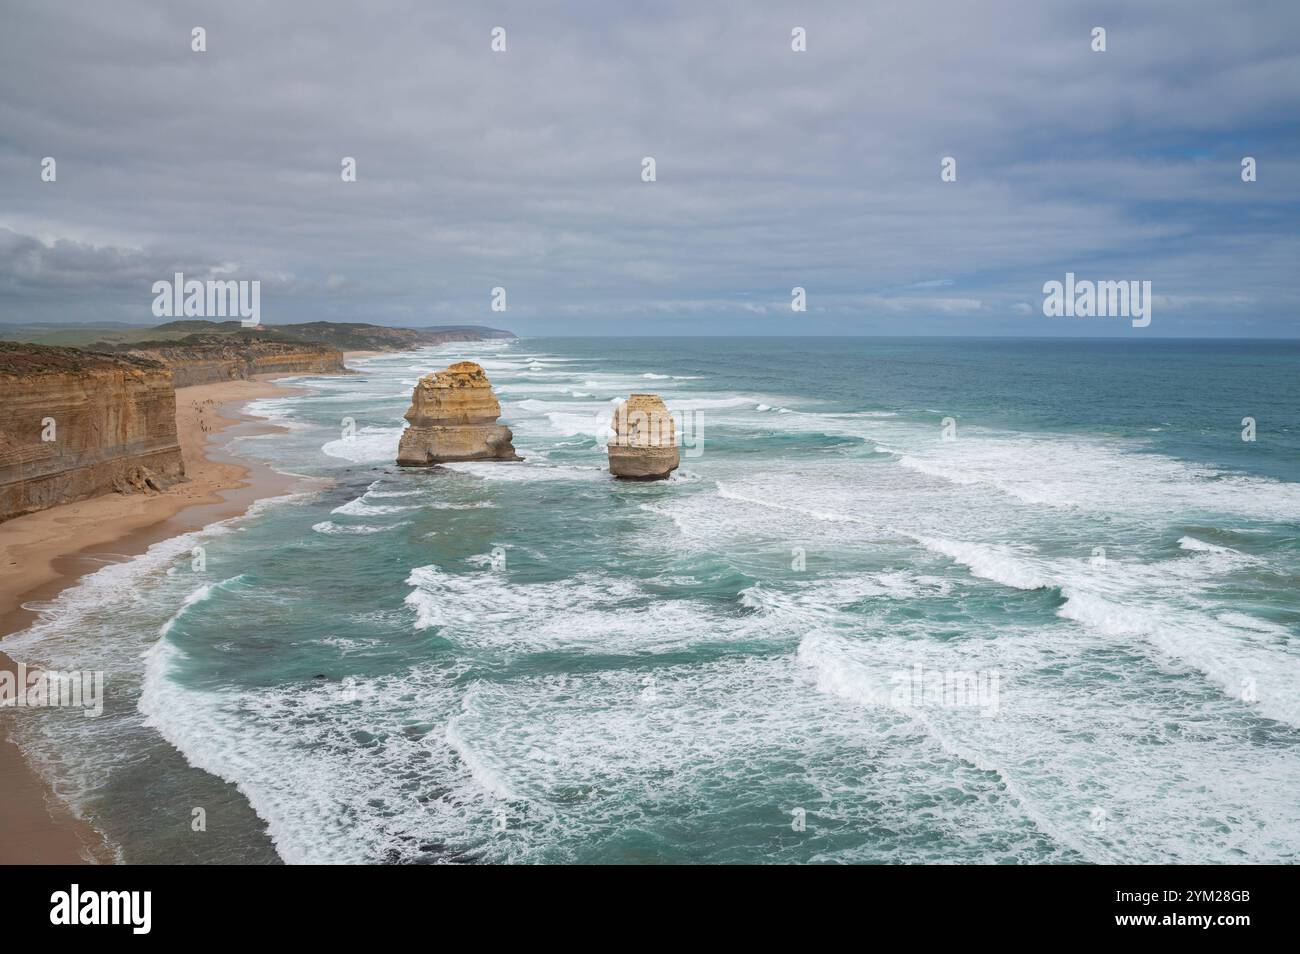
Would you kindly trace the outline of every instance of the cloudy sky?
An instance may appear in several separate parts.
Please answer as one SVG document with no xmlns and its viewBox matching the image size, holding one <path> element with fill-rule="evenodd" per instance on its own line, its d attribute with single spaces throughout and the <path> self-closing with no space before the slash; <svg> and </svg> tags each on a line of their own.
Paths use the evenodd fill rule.
<svg viewBox="0 0 1300 954">
<path fill-rule="evenodd" d="M 265 322 L 333 319 L 416 325 L 481 322 L 528 334 L 752 334 L 1300 336 L 1300 3 L 1279 2 L 1067 2 L 951 0 L 780 4 L 759 0 L 617 3 L 244 2 L 0 1 L 0 321 L 151 321 L 152 283 L 176 273 L 261 280 Z M 1120 320 L 1044 318 L 1042 284 L 1072 271 L 1081 279 L 1152 281 L 1153 324 L 1137 330 Z M 1257 158 L 1258 182 L 1241 182 L 1241 157 Z M 791 287 L 807 288 L 808 312 L 791 312 Z M 489 311 L 492 287 L 507 288 L 507 312 Z M 957 182 L 940 181 L 942 157 L 957 159 Z M 357 159 L 357 182 L 341 181 L 342 157 Z M 806 29 L 807 52 L 791 51 L 792 28 Z M 191 30 L 206 29 L 207 52 L 191 51 Z M 40 181 L 45 156 L 57 160 L 57 181 Z M 1106 53 L 1091 50 L 1093 27 L 1106 28 Z M 655 157 L 657 182 L 641 181 L 644 156 Z M 491 30 L 506 28 L 506 52 L 491 51 Z"/>
</svg>

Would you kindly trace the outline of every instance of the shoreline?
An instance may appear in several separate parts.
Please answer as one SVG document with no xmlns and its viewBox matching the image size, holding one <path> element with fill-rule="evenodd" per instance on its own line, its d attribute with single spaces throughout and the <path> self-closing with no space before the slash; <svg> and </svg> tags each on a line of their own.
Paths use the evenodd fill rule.
<svg viewBox="0 0 1300 954">
<path fill-rule="evenodd" d="M 4 565 L 0 566 L 0 669 L 15 670 L 15 664 L 3 651 L 3 638 L 26 628 L 38 615 L 22 605 L 47 601 L 108 561 L 125 562 L 143 553 L 153 544 L 243 514 L 255 501 L 288 493 L 304 479 L 278 473 L 265 465 L 233 455 L 227 448 L 234 438 L 285 430 L 280 426 L 244 412 L 243 405 L 258 398 L 293 395 L 304 390 L 273 382 L 292 375 L 280 374 L 176 389 L 177 430 L 188 479 L 155 494 L 108 494 L 28 514 L 0 524 L 0 539 L 4 544 Z M 48 783 L 11 738 L 6 714 L 0 717 L 0 865 L 112 863 L 114 854 L 101 834 L 63 805 Z M 345 361 L 385 352 L 344 352 Z"/>
</svg>

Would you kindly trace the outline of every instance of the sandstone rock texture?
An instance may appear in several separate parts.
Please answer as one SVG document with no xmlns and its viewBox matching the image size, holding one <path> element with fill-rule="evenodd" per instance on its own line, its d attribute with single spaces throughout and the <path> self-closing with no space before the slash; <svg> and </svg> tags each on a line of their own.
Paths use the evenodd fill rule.
<svg viewBox="0 0 1300 954">
<path fill-rule="evenodd" d="M 609 471 L 616 477 L 637 480 L 666 479 L 680 464 L 679 452 L 676 442 L 675 422 L 660 396 L 653 394 L 633 394 L 616 410 L 611 426 L 615 433 L 608 446 Z"/>
<path fill-rule="evenodd" d="M 475 362 L 464 361 L 423 377 L 414 389 L 412 405 L 404 417 L 411 425 L 402 434 L 396 463 L 405 466 L 427 466 L 445 462 L 483 460 L 520 460 L 512 445 L 512 434 L 509 428 L 498 423 L 500 408 L 484 369 Z"/>
<path fill-rule="evenodd" d="M 176 428 L 175 398 L 170 371 L 160 363 L 137 357 L 95 354 L 71 349 L 0 342 L 0 520 L 114 491 L 157 490 L 185 477 Z"/>
<path fill-rule="evenodd" d="M 178 388 L 250 378 L 257 374 L 306 374 L 346 372 L 343 353 L 330 345 L 311 342 L 292 342 L 270 339 L 250 334 L 200 334 L 166 343 L 158 342 L 129 350 L 128 354 L 161 362 L 172 370 L 174 386 Z"/>
</svg>

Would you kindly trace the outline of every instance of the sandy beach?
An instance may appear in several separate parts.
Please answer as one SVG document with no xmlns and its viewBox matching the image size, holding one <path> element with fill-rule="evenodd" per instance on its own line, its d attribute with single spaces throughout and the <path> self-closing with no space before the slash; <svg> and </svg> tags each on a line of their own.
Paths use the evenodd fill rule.
<svg viewBox="0 0 1300 954">
<path fill-rule="evenodd" d="M 46 600 L 107 561 L 124 561 L 143 552 L 154 543 L 243 513 L 256 500 L 288 492 L 298 481 L 259 465 L 237 459 L 222 448 L 231 437 L 275 431 L 278 427 L 240 412 L 240 406 L 253 399 L 295 393 L 270 377 L 257 380 L 239 380 L 177 389 L 177 430 L 188 479 L 156 494 L 110 494 L 19 517 L 0 525 L 0 638 L 25 628 L 36 615 L 22 605 Z M 113 861 L 112 855 L 97 832 L 70 814 L 10 739 L 6 720 L 22 716 L 6 712 L 0 719 L 0 864 L 58 864 Z M 0 666 L 12 670 L 15 663 L 0 651 Z M 368 352 L 348 352 L 347 358 L 364 357 Z"/>
</svg>

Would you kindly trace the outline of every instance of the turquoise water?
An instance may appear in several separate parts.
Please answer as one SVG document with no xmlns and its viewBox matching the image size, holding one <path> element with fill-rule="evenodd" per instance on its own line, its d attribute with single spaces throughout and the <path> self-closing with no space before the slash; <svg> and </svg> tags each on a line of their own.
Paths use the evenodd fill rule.
<svg viewBox="0 0 1300 954">
<path fill-rule="evenodd" d="M 525 339 L 365 358 L 359 376 L 304 378 L 309 394 L 254 403 L 289 431 L 236 442 L 236 451 L 329 482 L 95 573 L 42 608 L 41 621 L 3 646 L 30 663 L 108 671 L 109 707 L 99 720 L 54 710 L 15 720 L 15 732 L 73 806 L 108 835 L 125 861 L 448 862 L 1271 862 L 1300 860 L 1300 399 L 1297 343 L 1146 343 L 835 339 Z M 487 367 L 525 463 L 471 463 L 407 473 L 391 465 L 415 378 L 466 357 Z M 688 442 L 680 473 L 663 484 L 619 484 L 605 473 L 602 436 L 614 399 L 642 389 L 663 394 Z M 935 675 L 974 680 L 979 692 L 935 698 L 899 691 Z M 1241 440 L 1246 416 L 1257 420 L 1257 440 Z M 196 807 L 206 812 L 206 832 L 190 830 Z M 207 568 L 193 569 L 192 547 L 203 547 Z"/>
</svg>

